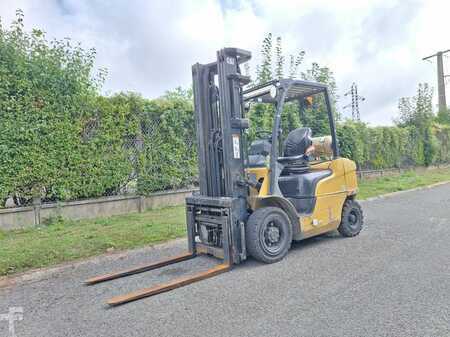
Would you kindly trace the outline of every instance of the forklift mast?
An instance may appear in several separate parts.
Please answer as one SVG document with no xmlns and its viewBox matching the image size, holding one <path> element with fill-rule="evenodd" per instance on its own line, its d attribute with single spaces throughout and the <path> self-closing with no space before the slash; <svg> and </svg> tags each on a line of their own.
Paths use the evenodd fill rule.
<svg viewBox="0 0 450 337">
<path fill-rule="evenodd" d="M 241 183 L 244 176 L 243 129 L 248 127 L 248 121 L 243 118 L 242 99 L 242 85 L 248 83 L 249 78 L 241 75 L 239 65 L 249 60 L 251 56 L 250 52 L 234 48 L 225 48 L 217 52 L 217 61 L 206 65 L 196 63 L 192 69 L 198 151 L 199 175 L 200 195 L 210 197 L 231 197 L 245 199 L 247 195 L 247 186 Z"/>
<path fill-rule="evenodd" d="M 249 125 L 248 120 L 243 117 L 242 86 L 250 82 L 249 77 L 241 75 L 240 65 L 251 58 L 251 52 L 235 48 L 225 48 L 217 51 L 217 61 L 207 64 L 195 64 L 192 68 L 198 156 L 200 193 L 186 199 L 186 204 L 189 250 L 194 254 L 201 252 L 223 258 L 225 263 L 231 265 L 246 260 L 245 243 L 245 222 L 248 216 L 247 207 L 248 186 L 245 181 L 245 169 L 243 132 Z M 199 236 L 200 242 L 195 239 Z"/>
</svg>

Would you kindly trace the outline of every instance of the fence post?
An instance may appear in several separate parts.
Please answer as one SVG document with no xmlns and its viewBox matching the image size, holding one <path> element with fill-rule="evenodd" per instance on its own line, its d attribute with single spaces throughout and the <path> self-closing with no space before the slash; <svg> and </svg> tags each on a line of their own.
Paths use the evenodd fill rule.
<svg viewBox="0 0 450 337">
<path fill-rule="evenodd" d="M 41 218 L 40 213 L 42 202 L 41 197 L 39 196 L 37 197 L 33 197 L 33 202 L 32 202 L 34 214 L 34 224 L 35 226 L 39 226 L 41 223 Z"/>
<path fill-rule="evenodd" d="M 138 201 L 138 212 L 141 213 L 143 212 L 144 208 L 144 196 L 140 195 Z"/>
</svg>

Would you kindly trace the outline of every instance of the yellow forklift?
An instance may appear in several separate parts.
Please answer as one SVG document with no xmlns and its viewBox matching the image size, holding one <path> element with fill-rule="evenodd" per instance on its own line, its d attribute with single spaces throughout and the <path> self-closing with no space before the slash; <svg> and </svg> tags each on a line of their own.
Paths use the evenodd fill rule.
<svg viewBox="0 0 450 337">
<path fill-rule="evenodd" d="M 91 278 L 85 282 L 90 285 L 152 270 L 203 255 L 213 256 L 224 261 L 211 269 L 110 299 L 108 305 L 118 305 L 171 290 L 227 271 L 234 265 L 244 261 L 250 256 L 265 263 L 277 262 L 285 257 L 292 242 L 329 232 L 337 229 L 345 237 L 357 236 L 363 227 L 363 213 L 355 198 L 357 191 L 356 165 L 353 161 L 340 157 L 338 143 L 328 89 L 325 84 L 291 79 L 273 80 L 264 84 L 244 89 L 251 79 L 241 74 L 240 65 L 251 58 L 250 52 L 235 48 L 226 48 L 217 52 L 217 60 L 208 64 L 196 64 L 192 67 L 199 171 L 199 192 L 186 199 L 186 215 L 188 252 L 175 257 L 111 274 Z M 282 140 L 281 117 L 285 103 L 302 105 L 317 99 L 324 103 L 328 116 L 330 135 L 313 137 L 311 129 L 306 126 L 293 130 Z M 246 115 L 251 104 L 269 104 L 274 107 L 272 130 L 261 130 L 256 133 L 257 138 L 247 146 L 249 122 Z"/>
</svg>

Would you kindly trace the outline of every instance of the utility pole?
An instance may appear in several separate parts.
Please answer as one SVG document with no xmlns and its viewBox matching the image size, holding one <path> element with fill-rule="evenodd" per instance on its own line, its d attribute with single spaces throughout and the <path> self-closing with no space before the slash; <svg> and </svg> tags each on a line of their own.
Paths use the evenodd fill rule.
<svg viewBox="0 0 450 337">
<path fill-rule="evenodd" d="M 359 109 L 359 101 L 363 101 L 366 99 L 358 94 L 358 90 L 357 86 L 355 82 L 353 82 L 351 87 L 349 91 L 344 94 L 344 96 L 348 96 L 350 93 L 351 97 L 351 103 L 343 107 L 343 109 L 345 109 L 351 106 L 352 110 L 352 120 L 357 121 L 361 121 Z"/>
<path fill-rule="evenodd" d="M 427 60 L 431 58 L 436 57 L 437 59 L 437 68 L 438 88 L 438 95 L 439 111 L 446 111 L 447 109 L 445 89 L 445 79 L 443 63 L 443 55 L 449 52 L 450 52 L 450 49 L 444 51 L 440 51 L 435 54 L 423 58 L 423 60 Z"/>
</svg>

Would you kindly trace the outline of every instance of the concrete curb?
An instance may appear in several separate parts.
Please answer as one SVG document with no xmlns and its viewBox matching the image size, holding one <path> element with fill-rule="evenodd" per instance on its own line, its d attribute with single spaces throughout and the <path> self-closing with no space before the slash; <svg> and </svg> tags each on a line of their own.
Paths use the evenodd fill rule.
<svg viewBox="0 0 450 337">
<path fill-rule="evenodd" d="M 69 262 L 46 268 L 35 269 L 14 275 L 0 277 L 0 291 L 18 284 L 27 282 L 36 282 L 47 279 L 53 275 L 65 270 L 75 268 L 90 263 L 101 263 L 107 261 L 113 261 L 143 253 L 148 253 L 154 250 L 169 248 L 187 241 L 184 237 L 177 239 L 141 248 L 127 250 L 103 254 L 81 260 Z M 429 189 L 450 183 L 450 181 L 444 181 L 421 187 L 389 193 L 358 201 L 362 204 L 403 194 L 422 190 Z"/>
<path fill-rule="evenodd" d="M 128 195 L 118 196 L 113 196 L 65 202 L 49 203 L 37 203 L 31 206 L 10 208 L 0 208 L 0 229 L 10 230 L 14 229 L 29 228 L 42 225 L 50 218 L 59 216 L 65 219 L 77 220 L 128 214 L 156 208 L 163 207 L 183 205 L 185 202 L 185 198 L 198 189 L 192 188 L 190 189 L 184 189 L 153 193 L 147 196 Z"/>
<path fill-rule="evenodd" d="M 361 200 L 357 200 L 361 203 L 364 203 L 381 199 L 383 199 L 403 194 L 422 190 L 429 189 L 443 185 L 449 184 L 450 182 L 450 181 L 442 181 L 444 182 L 440 182 L 429 185 L 419 187 L 411 189 L 393 192 L 388 193 L 373 197 Z"/>
<path fill-rule="evenodd" d="M 172 247 L 182 243 L 186 243 L 186 238 L 180 238 L 149 246 L 139 248 L 107 253 L 83 259 L 67 262 L 54 266 L 34 269 L 9 276 L 0 276 L 0 291 L 4 289 L 18 284 L 42 281 L 47 279 L 56 274 L 69 269 L 74 269 L 89 263 L 99 264 L 108 261 L 114 261 L 122 259 L 144 253 L 150 253 L 155 250 L 160 250 Z"/>
</svg>

